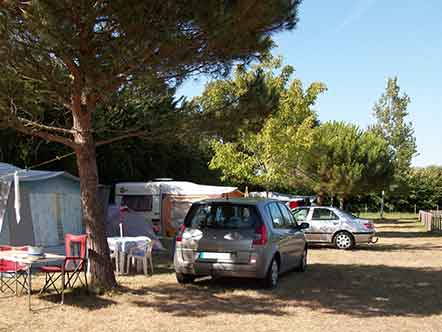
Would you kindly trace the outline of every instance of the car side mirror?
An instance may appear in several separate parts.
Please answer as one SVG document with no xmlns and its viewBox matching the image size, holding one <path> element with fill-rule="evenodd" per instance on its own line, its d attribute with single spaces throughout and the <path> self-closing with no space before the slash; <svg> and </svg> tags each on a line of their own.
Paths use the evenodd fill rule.
<svg viewBox="0 0 442 332">
<path fill-rule="evenodd" d="M 304 222 L 299 225 L 299 229 L 303 230 L 304 229 L 308 229 L 310 227 L 309 223 Z"/>
</svg>

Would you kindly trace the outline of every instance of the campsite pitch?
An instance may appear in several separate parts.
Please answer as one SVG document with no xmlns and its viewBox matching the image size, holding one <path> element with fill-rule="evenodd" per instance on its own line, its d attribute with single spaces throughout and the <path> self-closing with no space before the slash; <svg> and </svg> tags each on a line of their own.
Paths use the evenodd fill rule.
<svg viewBox="0 0 442 332">
<path fill-rule="evenodd" d="M 0 299 L 0 331 L 157 331 L 291 331 L 387 331 L 442 331 L 442 234 L 428 234 L 412 219 L 378 221 L 376 226 L 380 234 L 380 242 L 373 246 L 365 246 L 349 251 L 339 251 L 330 247 L 315 247 L 310 250 L 310 264 L 307 273 L 289 273 L 281 278 L 279 287 L 275 291 L 261 290 L 258 283 L 245 280 L 217 280 L 205 279 L 184 287 L 177 284 L 169 262 L 156 261 L 157 271 L 153 277 L 135 276 L 118 277 L 121 287 L 119 291 L 101 296 L 87 296 L 80 293 L 66 295 L 66 305 L 56 305 L 57 296 L 33 297 L 33 305 L 37 311 L 27 312 L 25 296 L 18 298 Z"/>
</svg>

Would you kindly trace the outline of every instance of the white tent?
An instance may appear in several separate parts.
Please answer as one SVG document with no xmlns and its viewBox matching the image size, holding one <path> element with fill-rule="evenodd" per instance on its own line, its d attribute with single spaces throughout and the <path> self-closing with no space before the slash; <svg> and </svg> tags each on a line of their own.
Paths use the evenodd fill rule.
<svg viewBox="0 0 442 332">
<path fill-rule="evenodd" d="M 9 164 L 0 163 L 0 244 L 20 245 L 55 246 L 62 244 L 66 233 L 80 234 L 84 232 L 80 200 L 80 192 L 79 179 L 65 172 L 35 171 L 26 171 Z M 15 196 L 14 175 L 18 171 L 20 204 L 20 219 L 18 223 L 14 206 Z"/>
</svg>

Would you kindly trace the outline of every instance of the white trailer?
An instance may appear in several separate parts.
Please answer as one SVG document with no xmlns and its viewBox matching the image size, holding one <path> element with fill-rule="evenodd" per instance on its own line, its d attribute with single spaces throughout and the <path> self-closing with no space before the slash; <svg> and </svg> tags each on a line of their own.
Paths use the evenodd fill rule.
<svg viewBox="0 0 442 332">
<path fill-rule="evenodd" d="M 184 181 L 158 180 L 159 181 L 141 182 L 133 182 L 117 183 L 115 187 L 115 202 L 117 206 L 127 206 L 129 210 L 144 214 L 147 221 L 152 223 L 155 229 L 160 235 L 167 236 L 172 236 L 182 222 L 192 202 L 206 198 L 231 197 L 239 197 L 243 194 L 235 187 L 211 186 L 198 184 Z"/>
</svg>

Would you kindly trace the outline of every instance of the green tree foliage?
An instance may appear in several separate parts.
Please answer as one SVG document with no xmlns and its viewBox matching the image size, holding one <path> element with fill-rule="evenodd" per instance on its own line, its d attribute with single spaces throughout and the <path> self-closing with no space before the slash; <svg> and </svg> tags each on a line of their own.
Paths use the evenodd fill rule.
<svg viewBox="0 0 442 332">
<path fill-rule="evenodd" d="M 442 211 L 442 166 L 430 166 L 425 168 L 416 168 L 412 169 L 410 179 L 410 194 L 403 198 L 410 212 L 414 204 L 418 210 L 435 210 L 439 207 Z M 400 210 L 406 208 L 405 206 L 399 206 Z"/>
<path fill-rule="evenodd" d="M 253 77 L 258 68 L 267 77 L 261 90 L 272 91 L 272 108 L 259 116 L 263 117 L 261 128 L 245 126 L 230 127 L 237 128 L 236 140 L 230 141 L 222 136 L 211 142 L 214 154 L 209 167 L 221 171 L 223 181 L 239 185 L 244 184 L 260 186 L 267 190 L 280 189 L 291 189 L 295 184 L 300 182 L 297 169 L 304 151 L 310 148 L 312 140 L 312 128 L 317 124 L 316 115 L 312 108 L 320 94 L 327 90 L 322 83 L 314 83 L 304 90 L 300 79 L 294 79 L 289 83 L 290 74 L 294 70 L 290 67 L 282 67 L 280 76 L 275 74 L 275 69 L 280 69 L 280 62 L 269 62 L 278 66 L 268 66 L 268 62 L 258 67 L 252 68 L 251 73 L 240 71 L 228 85 L 230 89 L 228 95 L 237 93 L 236 87 L 245 79 Z M 252 113 L 254 107 L 259 115 L 261 102 L 246 105 Z M 216 98 L 222 100 L 225 93 L 215 94 Z M 205 93 L 202 98 L 206 97 L 212 93 Z M 240 104 L 237 111 L 241 112 Z"/>
<path fill-rule="evenodd" d="M 58 1 L 40 0 L 21 1 L 3 0 L 0 5 L 0 118 L 2 125 L 14 128 L 22 133 L 63 144 L 75 151 L 80 182 L 84 220 L 89 237 L 92 284 L 108 288 L 116 285 L 105 237 L 103 217 L 96 203 L 98 178 L 96 158 L 96 146 L 139 134 L 138 129 L 118 135 L 97 142 L 98 123 L 93 120 L 98 108 L 104 108 L 127 85 L 138 85 L 155 81 L 176 85 L 191 74 L 202 72 L 214 74 L 225 74 L 234 62 L 246 62 L 257 57 L 272 46 L 271 34 L 296 26 L 298 0 L 254 1 L 250 0 L 236 1 L 215 0 L 201 1 L 145 1 L 123 0 L 107 1 L 85 0 L 62 0 Z M 60 123 L 46 122 L 44 118 L 45 105 L 50 105 L 50 109 L 64 114 Z"/>
<path fill-rule="evenodd" d="M 373 111 L 376 119 L 375 130 L 386 139 L 394 152 L 395 185 L 401 187 L 400 189 L 404 189 L 410 170 L 412 158 L 416 155 L 417 149 L 414 135 L 414 131 L 412 123 L 406 120 L 408 114 L 407 109 L 410 102 L 410 98 L 405 93 L 401 94 L 400 88 L 396 77 L 388 79 L 386 89 L 378 101 L 374 106 Z"/>
<path fill-rule="evenodd" d="M 266 55 L 257 65 L 253 65 L 248 69 L 242 65 L 237 66 L 231 78 L 215 80 L 207 84 L 202 96 L 193 98 L 189 106 L 200 115 L 198 128 L 203 128 L 206 135 L 219 137 L 226 141 L 236 140 L 241 132 L 252 132 L 257 133 L 262 127 L 265 119 L 277 108 L 281 94 L 286 87 L 293 70 L 291 66 L 282 67 L 282 59 Z"/>
<path fill-rule="evenodd" d="M 343 202 L 351 196 L 368 191 L 377 189 L 391 175 L 391 152 L 386 141 L 382 137 L 371 131 L 364 132 L 355 125 L 339 122 L 326 122 L 315 129 L 313 143 L 305 155 L 303 170 L 311 177 L 311 186 L 318 195 L 320 205 L 325 195 L 338 195 L 343 208 Z"/>
</svg>

